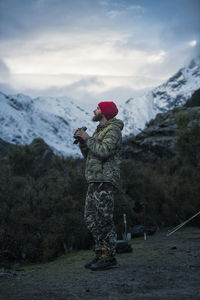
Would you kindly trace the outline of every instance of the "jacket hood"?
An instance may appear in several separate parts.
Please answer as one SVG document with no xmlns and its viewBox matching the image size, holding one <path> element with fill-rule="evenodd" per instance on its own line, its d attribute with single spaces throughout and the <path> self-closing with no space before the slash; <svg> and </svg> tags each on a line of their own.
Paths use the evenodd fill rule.
<svg viewBox="0 0 200 300">
<path fill-rule="evenodd" d="M 108 125 L 113 124 L 111 125 L 118 127 L 122 132 L 124 125 L 124 124 L 122 120 L 114 118 L 110 119 L 108 122 L 107 121 L 105 125 L 107 126 Z"/>
<path fill-rule="evenodd" d="M 110 126 L 114 126 L 118 127 L 122 132 L 124 125 L 123 121 L 119 120 L 121 119 L 112 118 L 103 125 L 101 125 L 99 124 L 96 129 L 97 133 L 99 130 L 102 130 L 107 127 Z"/>
</svg>

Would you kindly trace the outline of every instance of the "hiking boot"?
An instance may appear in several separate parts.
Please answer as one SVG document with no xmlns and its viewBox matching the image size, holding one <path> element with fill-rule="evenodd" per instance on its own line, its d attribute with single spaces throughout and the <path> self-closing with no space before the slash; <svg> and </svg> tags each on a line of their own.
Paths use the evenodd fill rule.
<svg viewBox="0 0 200 300">
<path fill-rule="evenodd" d="M 94 264 L 97 263 L 100 258 L 101 257 L 95 257 L 94 259 L 86 263 L 84 267 L 88 269 Z"/>
<path fill-rule="evenodd" d="M 90 268 L 92 271 L 101 270 L 106 270 L 111 268 L 117 265 L 117 261 L 113 256 L 112 258 L 108 258 L 104 259 L 105 258 L 100 258 L 96 263 L 92 264 Z"/>
<path fill-rule="evenodd" d="M 88 269 L 94 264 L 97 263 L 100 258 L 101 258 L 102 254 L 102 250 L 98 249 L 97 249 L 95 250 L 94 250 L 96 254 L 96 257 L 92 260 L 86 263 L 84 267 Z"/>
</svg>

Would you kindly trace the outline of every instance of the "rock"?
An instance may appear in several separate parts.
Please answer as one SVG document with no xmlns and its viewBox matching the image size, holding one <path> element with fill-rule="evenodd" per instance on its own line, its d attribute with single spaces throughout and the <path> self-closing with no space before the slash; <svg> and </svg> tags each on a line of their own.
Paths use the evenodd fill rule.
<svg viewBox="0 0 200 300">
<path fill-rule="evenodd" d="M 200 106 L 200 89 L 198 89 L 186 103 L 187 104 L 183 105 L 187 107 Z"/>
<path fill-rule="evenodd" d="M 154 161 L 160 159 L 173 157 L 176 153 L 175 147 L 177 135 L 178 130 L 181 123 L 185 122 L 187 127 L 191 127 L 195 123 L 200 124 L 200 107 L 176 107 L 176 108 L 167 112 L 157 114 L 156 118 L 150 121 L 142 132 L 135 136 L 130 137 L 123 141 L 123 158 L 132 158 L 141 160 L 145 162 L 152 160 Z"/>
<path fill-rule="evenodd" d="M 177 248 L 178 247 L 174 246 L 169 249 L 173 250 L 176 250 Z"/>
</svg>

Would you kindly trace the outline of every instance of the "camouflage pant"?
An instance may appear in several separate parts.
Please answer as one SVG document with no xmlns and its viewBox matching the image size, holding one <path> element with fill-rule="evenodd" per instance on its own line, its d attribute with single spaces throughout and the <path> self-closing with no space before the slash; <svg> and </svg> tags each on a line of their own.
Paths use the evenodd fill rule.
<svg viewBox="0 0 200 300">
<path fill-rule="evenodd" d="M 116 249 L 116 235 L 114 223 L 113 219 L 114 207 L 114 194 L 113 196 L 114 188 L 111 183 L 102 182 L 102 183 L 89 183 L 86 199 L 84 216 L 86 224 L 94 239 L 95 243 L 95 249 L 97 250 L 105 248 L 109 251 L 109 255 L 115 256 Z"/>
</svg>

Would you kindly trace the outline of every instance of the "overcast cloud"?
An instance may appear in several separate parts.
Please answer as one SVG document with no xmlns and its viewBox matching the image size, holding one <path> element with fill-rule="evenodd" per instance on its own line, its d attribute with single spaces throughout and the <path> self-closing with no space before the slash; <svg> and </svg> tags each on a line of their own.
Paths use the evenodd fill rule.
<svg viewBox="0 0 200 300">
<path fill-rule="evenodd" d="M 199 53 L 200 29 L 200 0 L 170 0 L 166 1 L 154 0 L 101 0 L 97 1 L 89 0 L 76 0 L 72 1 L 64 0 L 0 0 L 0 84 L 6 91 L 27 92 L 31 95 L 60 95 L 73 96 L 79 100 L 87 102 L 94 97 L 128 97 L 135 90 L 150 88 L 163 82 L 187 63 L 194 56 Z"/>
</svg>

